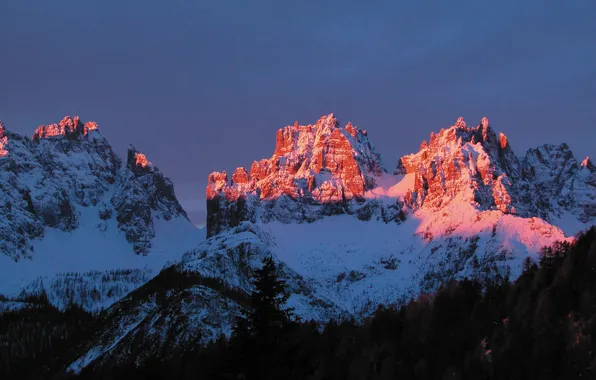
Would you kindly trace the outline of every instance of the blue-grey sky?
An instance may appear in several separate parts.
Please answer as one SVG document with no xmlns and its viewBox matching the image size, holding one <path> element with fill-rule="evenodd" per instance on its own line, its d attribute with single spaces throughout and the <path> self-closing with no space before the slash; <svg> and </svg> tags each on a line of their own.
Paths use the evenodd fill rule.
<svg viewBox="0 0 596 380">
<path fill-rule="evenodd" d="M 496 130 L 504 132 L 519 155 L 537 144 L 567 142 L 579 159 L 596 153 L 596 2 L 592 0 L 408 1 L 304 1 L 62 0 L 51 1 L 9 0 L 0 2 L 0 118 L 13 131 L 31 134 L 36 126 L 58 121 L 65 115 L 79 115 L 84 120 L 97 120 L 103 133 L 122 156 L 131 142 L 175 182 L 177 195 L 196 221 L 204 220 L 204 190 L 209 172 L 233 168 L 272 155 L 276 130 L 297 120 L 306 125 L 322 115 L 333 111 L 342 123 L 352 122 L 368 130 L 370 138 L 384 156 L 385 165 L 392 170 L 402 154 L 414 152 L 429 133 L 451 125 L 459 115 L 474 125 L 485 115 Z"/>
</svg>

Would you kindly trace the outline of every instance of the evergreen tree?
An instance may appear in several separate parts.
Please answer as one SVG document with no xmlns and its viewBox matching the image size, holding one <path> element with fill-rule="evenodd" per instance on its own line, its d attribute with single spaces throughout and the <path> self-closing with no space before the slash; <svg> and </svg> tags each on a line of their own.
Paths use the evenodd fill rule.
<svg viewBox="0 0 596 380">
<path fill-rule="evenodd" d="M 291 319 L 293 308 L 282 308 L 289 296 L 286 290 L 286 285 L 285 281 L 279 278 L 277 266 L 271 257 L 266 257 L 262 262 L 262 268 L 256 270 L 253 282 L 255 289 L 250 295 L 251 309 L 245 311 L 243 318 L 239 320 L 235 330 L 235 334 L 245 334 L 247 330 L 249 334 L 254 337 L 262 337 L 276 331 L 283 329 Z"/>
<path fill-rule="evenodd" d="M 231 367 L 248 379 L 265 379 L 269 377 L 270 373 L 269 369 L 278 369 L 283 367 L 284 335 L 288 333 L 293 309 L 283 307 L 289 296 L 286 290 L 286 282 L 279 278 L 277 266 L 271 257 L 266 257 L 262 262 L 262 267 L 255 271 L 253 283 L 254 289 L 250 296 L 251 308 L 245 311 L 243 316 L 239 318 L 233 332 L 232 339 L 230 343 L 231 353 L 230 358 L 233 362 Z"/>
</svg>

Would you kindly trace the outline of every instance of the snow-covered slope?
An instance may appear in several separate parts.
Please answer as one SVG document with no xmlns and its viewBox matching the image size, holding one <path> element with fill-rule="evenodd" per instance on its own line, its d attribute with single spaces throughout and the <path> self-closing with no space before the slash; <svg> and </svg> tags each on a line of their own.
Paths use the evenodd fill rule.
<svg viewBox="0 0 596 380">
<path fill-rule="evenodd" d="M 65 117 L 60 123 L 39 127 L 31 139 L 8 131 L 0 123 L 0 278 L 0 293 L 11 296 L 18 295 L 23 288 L 33 292 L 47 291 L 52 302 L 61 307 L 72 301 L 83 304 L 88 310 L 97 310 L 116 301 L 128 291 L 140 286 L 154 275 L 167 263 L 179 259 L 183 253 L 203 240 L 202 232 L 193 226 L 175 197 L 173 184 L 139 152 L 132 146 L 128 149 L 127 161 L 123 163 L 99 131 L 97 124 L 92 122 L 82 123 L 78 117 Z M 139 277 L 111 276 L 115 270 L 141 270 Z M 76 286 L 71 272 L 76 272 L 80 277 Z M 83 300 L 86 294 L 93 294 L 95 301 Z M 109 278 L 117 278 L 116 282 L 108 286 Z"/>
<path fill-rule="evenodd" d="M 481 280 L 519 276 L 524 258 L 537 258 L 542 247 L 573 238 L 573 234 L 595 223 L 595 168 L 587 159 L 579 166 L 568 150 L 542 147 L 529 152 L 524 160 L 518 159 L 504 134 L 497 135 L 485 117 L 477 127 L 467 127 L 462 117 L 451 127 L 431 135 L 429 142 L 423 142 L 418 152 L 402 157 L 394 174 L 388 174 L 366 133 L 349 123 L 343 129 L 333 114 L 322 117 L 315 125 L 285 127 L 277 132 L 276 150 L 271 158 L 255 162 L 249 173 L 242 168 L 237 169 L 229 183 L 226 173 L 211 173 L 207 187 L 208 239 L 186 254 L 180 262 L 109 310 L 108 314 L 118 318 L 80 348 L 79 357 L 73 359 L 72 370 L 88 364 L 107 365 L 112 361 L 128 360 L 125 353 L 136 352 L 135 357 L 143 357 L 147 352 L 138 353 L 138 347 L 164 347 L 170 333 L 177 347 L 192 343 L 187 336 L 200 336 L 201 343 L 215 338 L 218 333 L 228 334 L 231 319 L 242 305 L 240 295 L 251 291 L 250 278 L 263 257 L 271 255 L 278 261 L 292 294 L 288 302 L 300 317 L 320 321 L 336 318 L 367 316 L 377 305 L 401 302 L 421 292 L 429 292 L 454 278 L 473 277 Z M 183 285 L 158 293 L 155 284 L 168 281 L 172 273 L 196 279 Z M 207 292 L 214 302 L 205 302 Z"/>
</svg>

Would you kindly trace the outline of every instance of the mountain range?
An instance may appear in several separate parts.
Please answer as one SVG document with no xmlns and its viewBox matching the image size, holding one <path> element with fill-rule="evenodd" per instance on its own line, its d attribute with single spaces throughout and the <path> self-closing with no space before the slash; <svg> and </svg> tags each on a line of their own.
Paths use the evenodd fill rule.
<svg viewBox="0 0 596 380">
<path fill-rule="evenodd" d="M 576 233 L 596 223 L 596 168 L 588 158 L 578 161 L 566 144 L 542 145 L 517 157 L 506 135 L 496 133 L 486 117 L 473 127 L 460 118 L 450 127 L 431 134 L 414 153 L 404 156 L 388 170 L 365 130 L 349 123 L 342 125 L 332 113 L 309 125 L 292 124 L 277 131 L 273 156 L 253 162 L 251 169 L 237 168 L 229 179 L 226 171 L 210 173 L 206 190 L 207 218 L 205 231 L 194 227 L 176 198 L 173 184 L 140 152 L 130 146 L 125 163 L 114 152 L 95 124 L 66 116 L 60 123 L 39 127 L 31 138 L 20 136 L 0 126 L 0 274 L 3 278 L 0 290 L 12 300 L 0 302 L 2 309 L 29 307 L 25 298 L 44 293 L 60 309 L 74 303 L 100 315 L 101 324 L 92 337 L 71 351 L 68 368 L 76 373 L 86 366 L 105 366 L 171 352 L 175 348 L 211 341 L 229 333 L 252 288 L 251 277 L 263 258 L 270 256 L 277 261 L 291 293 L 288 303 L 302 320 L 361 319 L 371 314 L 378 305 L 398 305 L 421 293 L 431 292 L 451 280 L 466 277 L 485 281 L 518 278 L 525 259 L 537 260 L 542 248 L 558 241 L 572 241 Z"/>
</svg>

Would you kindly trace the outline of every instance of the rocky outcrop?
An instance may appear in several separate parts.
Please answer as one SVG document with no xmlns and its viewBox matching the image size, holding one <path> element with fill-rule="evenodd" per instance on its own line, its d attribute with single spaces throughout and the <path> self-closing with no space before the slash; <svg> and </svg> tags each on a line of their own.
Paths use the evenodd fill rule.
<svg viewBox="0 0 596 380">
<path fill-rule="evenodd" d="M 91 121 L 83 124 L 78 116 L 73 117 L 67 116 L 62 119 L 58 124 L 54 123 L 46 126 L 41 126 L 37 128 L 32 138 L 33 140 L 57 138 L 60 137 L 68 137 L 66 138 L 74 139 L 82 135 L 86 136 L 89 133 L 98 129 L 97 123 Z"/>
<path fill-rule="evenodd" d="M 125 234 L 128 241 L 132 243 L 135 253 L 146 255 L 151 247 L 151 240 L 155 236 L 154 219 L 162 219 L 169 220 L 177 216 L 188 217 L 175 197 L 173 183 L 161 174 L 161 172 L 148 161 L 145 155 L 138 151 L 131 145 L 128 150 L 126 166 L 120 170 L 115 186 L 115 191 L 110 203 L 114 206 L 118 226 Z"/>
</svg>

